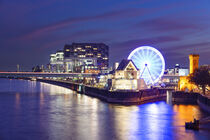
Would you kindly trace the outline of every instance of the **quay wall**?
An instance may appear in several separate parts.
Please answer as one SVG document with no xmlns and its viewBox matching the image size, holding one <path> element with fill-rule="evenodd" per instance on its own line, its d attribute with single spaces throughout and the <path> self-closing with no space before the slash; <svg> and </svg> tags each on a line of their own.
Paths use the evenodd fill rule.
<svg viewBox="0 0 210 140">
<path fill-rule="evenodd" d="M 199 95 L 197 100 L 198 106 L 199 104 L 200 108 L 209 113 L 210 113 L 210 99 L 209 98 L 204 96 L 200 94 Z"/>
<path fill-rule="evenodd" d="M 206 112 L 210 113 L 210 99 L 207 97 L 199 93 L 191 93 L 179 91 L 177 92 L 173 92 L 172 95 L 172 102 L 176 104 L 198 104 L 202 110 L 206 111 Z"/>
<path fill-rule="evenodd" d="M 81 94 L 84 94 L 90 96 L 95 97 L 110 103 L 125 104 L 139 104 L 156 101 L 163 100 L 167 99 L 166 98 L 166 90 L 162 89 L 152 89 L 137 91 L 111 91 L 104 89 L 102 89 L 85 85 L 84 85 L 77 83 L 73 83 L 65 81 L 61 81 L 44 79 L 37 79 L 37 81 L 48 83 L 64 87 L 75 91 Z"/>
<path fill-rule="evenodd" d="M 85 92 L 84 94 L 96 97 L 111 103 L 128 104 L 138 103 L 140 104 L 155 101 L 161 100 L 165 100 L 166 98 L 166 90 L 153 89 L 137 91 L 109 91 L 104 89 L 100 89 L 92 87 L 86 86 L 85 88 Z"/>
<path fill-rule="evenodd" d="M 197 98 L 199 94 L 197 93 L 191 93 L 179 91 L 175 92 L 173 92 L 172 95 L 172 102 L 176 104 L 197 104 Z"/>
<path fill-rule="evenodd" d="M 82 93 L 83 93 L 82 87 L 80 86 L 83 86 L 78 83 L 74 83 L 65 81 L 55 80 L 41 79 L 37 79 L 37 81 L 56 85 L 63 87 L 68 88 L 77 92 Z"/>
</svg>

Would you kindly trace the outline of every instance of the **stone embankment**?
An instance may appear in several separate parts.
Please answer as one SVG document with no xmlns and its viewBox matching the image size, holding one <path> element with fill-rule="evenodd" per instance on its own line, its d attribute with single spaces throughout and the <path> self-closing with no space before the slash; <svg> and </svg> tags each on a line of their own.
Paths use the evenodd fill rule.
<svg viewBox="0 0 210 140">
<path fill-rule="evenodd" d="M 202 109 L 208 112 L 209 114 L 210 112 L 210 98 L 207 97 L 203 95 L 199 94 L 197 101 L 197 102 L 201 109 Z"/>
<path fill-rule="evenodd" d="M 166 98 L 166 90 L 162 89 L 152 89 L 136 91 L 111 91 L 90 86 L 77 83 L 74 83 L 66 81 L 62 81 L 45 79 L 37 79 L 37 81 L 48 83 L 64 87 L 68 88 L 77 92 L 77 93 L 84 94 L 90 96 L 95 97 L 110 103 L 125 104 L 139 104 L 156 101 L 163 100 L 167 99 Z"/>
<path fill-rule="evenodd" d="M 193 93 L 193 92 L 191 93 L 179 91 L 175 92 L 173 92 L 172 95 L 172 102 L 175 104 L 197 104 L 201 107 L 200 108 L 209 113 L 210 113 L 210 98 L 199 93 Z"/>
</svg>

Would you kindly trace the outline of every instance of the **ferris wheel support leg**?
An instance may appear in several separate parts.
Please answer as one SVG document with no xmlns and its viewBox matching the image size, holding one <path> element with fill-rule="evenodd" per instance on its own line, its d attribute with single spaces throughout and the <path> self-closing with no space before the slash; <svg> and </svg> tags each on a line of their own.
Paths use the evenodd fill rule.
<svg viewBox="0 0 210 140">
<path fill-rule="evenodd" d="M 148 67 L 147 68 L 147 69 L 149 73 L 150 77 L 152 81 L 152 84 L 154 84 L 154 81 L 152 77 Z"/>
<path fill-rule="evenodd" d="M 141 78 L 145 70 L 145 67 L 147 66 L 145 66 L 140 76 L 140 78 Z"/>
</svg>

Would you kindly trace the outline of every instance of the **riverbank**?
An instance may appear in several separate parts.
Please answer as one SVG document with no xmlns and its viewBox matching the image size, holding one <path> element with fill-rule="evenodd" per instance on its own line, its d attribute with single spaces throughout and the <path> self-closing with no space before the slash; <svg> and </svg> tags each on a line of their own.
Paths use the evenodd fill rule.
<svg viewBox="0 0 210 140">
<path fill-rule="evenodd" d="M 198 104 L 202 110 L 206 111 L 206 112 L 210 113 L 210 99 L 206 96 L 203 95 L 199 93 L 195 93 L 191 92 L 190 93 L 186 92 L 178 91 L 177 92 L 173 92 L 172 95 L 172 103 L 177 104 Z"/>
<path fill-rule="evenodd" d="M 177 104 L 197 104 L 198 93 L 191 93 L 179 91 L 175 91 L 177 92 L 173 92 L 172 95 L 172 103 Z"/>
<path fill-rule="evenodd" d="M 112 103 L 128 105 L 135 104 L 141 104 L 155 101 L 166 100 L 166 90 L 162 89 L 151 89 L 136 91 L 112 91 L 89 86 L 77 83 L 74 83 L 66 81 L 62 81 L 45 79 L 37 79 L 37 81 L 56 85 L 71 89 L 71 90 L 75 91 L 80 94 L 84 94 L 90 96 L 95 97 L 107 102 Z"/>
</svg>

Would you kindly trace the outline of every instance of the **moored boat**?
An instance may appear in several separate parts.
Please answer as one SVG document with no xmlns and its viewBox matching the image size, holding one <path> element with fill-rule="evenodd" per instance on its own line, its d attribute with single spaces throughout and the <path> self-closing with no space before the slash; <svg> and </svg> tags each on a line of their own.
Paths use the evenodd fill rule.
<svg viewBox="0 0 210 140">
<path fill-rule="evenodd" d="M 192 122 L 185 122 L 185 128 L 188 129 L 199 130 L 199 120 L 194 119 L 194 122 L 190 121 Z"/>
</svg>

